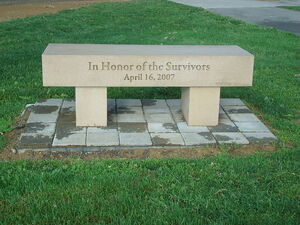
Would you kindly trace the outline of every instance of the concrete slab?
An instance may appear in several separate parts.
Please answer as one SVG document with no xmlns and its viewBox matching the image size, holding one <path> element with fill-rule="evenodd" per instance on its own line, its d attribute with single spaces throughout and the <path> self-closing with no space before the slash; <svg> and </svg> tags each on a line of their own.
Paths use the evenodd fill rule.
<svg viewBox="0 0 300 225">
<path fill-rule="evenodd" d="M 167 99 L 166 102 L 170 109 L 180 109 L 181 101 L 180 99 Z"/>
<path fill-rule="evenodd" d="M 177 126 L 175 124 L 171 123 L 148 123 L 148 131 L 151 133 L 159 133 L 163 132 L 168 133 L 174 133 L 178 132 Z"/>
<path fill-rule="evenodd" d="M 57 118 L 58 118 L 59 106 L 51 106 L 37 105 L 32 108 L 32 111 L 27 121 L 27 123 L 31 123 L 42 122 L 47 123 L 56 122 Z"/>
<path fill-rule="evenodd" d="M 175 124 L 175 122 L 172 117 L 170 113 L 157 113 L 153 114 L 151 113 L 147 113 L 146 115 L 145 113 L 146 121 L 149 123 L 171 123 Z"/>
<path fill-rule="evenodd" d="M 184 116 L 183 115 L 181 111 L 181 110 L 176 109 L 172 109 L 171 112 L 173 119 L 176 123 L 181 122 L 185 122 Z"/>
<path fill-rule="evenodd" d="M 35 104 L 35 106 L 56 106 L 60 107 L 62 105 L 63 99 L 39 99 Z"/>
<path fill-rule="evenodd" d="M 142 114 L 117 114 L 117 120 L 120 124 L 120 122 L 125 123 L 123 122 L 132 123 L 144 122 L 146 121 L 144 115 Z"/>
<path fill-rule="evenodd" d="M 237 132 L 239 131 L 237 127 L 232 121 L 228 120 L 223 120 L 216 126 L 208 126 L 208 129 L 212 132 Z"/>
<path fill-rule="evenodd" d="M 52 146 L 86 146 L 86 133 L 79 133 L 73 132 L 75 133 L 69 133 L 68 135 L 64 136 L 63 137 L 60 133 L 56 133 L 56 134 L 53 141 Z"/>
<path fill-rule="evenodd" d="M 117 109 L 117 113 L 120 114 L 143 114 L 143 110 L 142 107 L 120 107 L 118 108 Z"/>
<path fill-rule="evenodd" d="M 151 133 L 151 137 L 152 139 L 153 145 L 160 146 L 167 146 L 174 145 L 172 146 L 183 145 L 185 144 L 183 139 L 181 135 L 182 134 L 176 133 Z"/>
<path fill-rule="evenodd" d="M 106 127 L 87 127 L 87 133 L 118 133 L 118 128 L 117 124 L 110 124 Z"/>
<path fill-rule="evenodd" d="M 118 126 L 118 131 L 121 133 L 147 133 L 147 123 L 143 122 L 135 123 L 120 123 L 119 121 Z"/>
<path fill-rule="evenodd" d="M 223 106 L 223 107 L 226 112 L 226 113 L 230 114 L 237 113 L 251 113 L 251 110 L 246 106 L 234 106 L 227 105 Z"/>
<path fill-rule="evenodd" d="M 107 133 L 109 132 L 90 132 L 88 133 L 87 134 L 87 138 L 86 145 L 89 146 L 118 146 L 119 144 L 119 136 L 117 132 Z"/>
<path fill-rule="evenodd" d="M 142 106 L 141 101 L 140 99 L 116 99 L 116 104 L 117 108 L 122 107 L 138 107 Z"/>
<path fill-rule="evenodd" d="M 216 144 L 216 141 L 212 133 L 208 132 L 203 132 L 199 133 L 181 133 L 186 145 L 207 145 Z"/>
<path fill-rule="evenodd" d="M 277 142 L 278 140 L 272 133 L 268 132 L 266 133 L 243 133 L 246 138 L 247 138 L 250 143 L 270 143 Z"/>
<path fill-rule="evenodd" d="M 260 120 L 252 113 L 236 113 L 234 114 L 228 114 L 230 118 L 233 122 L 259 122 Z"/>
<path fill-rule="evenodd" d="M 238 98 L 225 98 L 227 99 L 222 98 L 221 100 L 220 98 L 220 103 L 222 107 L 227 106 L 244 106 L 245 104 Z"/>
<path fill-rule="evenodd" d="M 151 146 L 152 144 L 151 139 L 149 133 L 120 133 L 119 135 L 120 141 L 120 145 L 125 146 Z"/>
<path fill-rule="evenodd" d="M 55 133 L 55 128 L 56 124 L 54 123 L 49 123 L 37 122 L 35 123 L 27 123 L 25 126 L 24 133 L 37 134 L 42 134 L 47 135 L 45 134 L 52 135 Z"/>
<path fill-rule="evenodd" d="M 242 133 L 236 132 L 212 132 L 213 136 L 214 136 L 218 143 L 233 144 L 249 144 L 249 142 Z"/>
<path fill-rule="evenodd" d="M 22 133 L 18 142 L 18 148 L 34 148 L 47 147 L 51 147 L 52 145 L 52 143 L 53 135 L 49 134 L 40 134 L 34 133 L 36 134 L 28 133 Z"/>
<path fill-rule="evenodd" d="M 188 126 L 186 122 L 178 122 L 177 125 L 178 128 L 181 133 L 194 133 L 205 132 L 209 132 L 208 128 L 205 126 Z"/>
<path fill-rule="evenodd" d="M 268 128 L 261 122 L 235 122 L 236 125 L 241 132 L 270 132 Z"/>
</svg>

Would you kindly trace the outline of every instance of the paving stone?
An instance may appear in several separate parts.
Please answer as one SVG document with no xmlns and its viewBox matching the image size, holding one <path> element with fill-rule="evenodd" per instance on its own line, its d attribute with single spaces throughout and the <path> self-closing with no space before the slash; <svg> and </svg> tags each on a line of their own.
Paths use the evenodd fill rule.
<svg viewBox="0 0 300 225">
<path fill-rule="evenodd" d="M 117 109 L 117 113 L 120 114 L 143 114 L 143 111 L 142 107 L 120 107 Z"/>
<path fill-rule="evenodd" d="M 260 120 L 252 113 L 239 113 L 237 114 L 229 114 L 230 119 L 234 122 L 259 122 Z"/>
<path fill-rule="evenodd" d="M 183 145 L 185 144 L 183 139 L 180 133 L 150 133 L 152 139 L 153 145 L 160 146 L 164 146 L 173 145 L 177 146 L 178 145 Z"/>
<path fill-rule="evenodd" d="M 224 113 L 220 114 L 219 115 L 219 122 L 226 122 L 231 121 L 226 113 L 222 114 Z"/>
<path fill-rule="evenodd" d="M 74 109 L 75 112 L 75 105 L 76 107 L 75 102 L 75 100 L 73 99 L 64 99 L 62 105 L 61 109 L 62 108 L 70 108 Z"/>
<path fill-rule="evenodd" d="M 178 121 L 177 126 L 180 131 L 180 132 L 189 133 L 194 133 L 205 132 L 209 132 L 208 128 L 205 126 L 188 126 L 186 122 L 179 122 Z"/>
<path fill-rule="evenodd" d="M 117 132 L 109 133 L 108 132 L 104 133 L 96 132 L 98 133 L 92 132 L 91 133 L 87 133 L 87 146 L 115 146 L 119 145 L 119 136 Z"/>
<path fill-rule="evenodd" d="M 157 113 L 155 114 L 147 113 L 145 114 L 146 120 L 149 123 L 175 123 L 173 119 L 171 114 L 169 113 Z"/>
<path fill-rule="evenodd" d="M 144 115 L 142 114 L 117 114 L 117 119 L 118 123 L 121 122 L 125 122 L 129 123 L 129 122 L 131 123 L 144 122 L 146 121 Z"/>
<path fill-rule="evenodd" d="M 87 128 L 85 127 L 77 127 L 75 126 L 77 125 L 73 124 L 64 123 L 66 124 L 61 123 L 63 124 L 57 124 L 56 131 L 56 138 L 61 139 L 65 137 L 67 137 L 73 134 L 83 133 L 86 134 L 87 130 Z"/>
<path fill-rule="evenodd" d="M 27 121 L 27 123 L 44 122 L 44 123 L 49 122 L 56 122 L 56 121 L 58 117 L 59 107 L 57 106 L 48 106 L 38 105 L 40 106 L 35 106 L 32 108 L 32 112 L 31 112 Z"/>
<path fill-rule="evenodd" d="M 251 113 L 251 111 L 248 107 L 244 105 L 245 106 L 237 106 L 226 105 L 222 107 L 224 108 L 223 109 L 228 113 Z"/>
<path fill-rule="evenodd" d="M 246 105 L 238 98 L 223 98 L 221 99 L 220 100 L 220 104 L 223 106 L 233 105 L 234 106 L 241 106 Z"/>
<path fill-rule="evenodd" d="M 186 145 L 203 145 L 212 144 L 216 144 L 216 141 L 212 134 L 213 133 L 207 132 L 203 132 L 199 133 L 181 133 Z"/>
<path fill-rule="evenodd" d="M 63 136 L 58 133 L 56 133 L 54 138 L 52 146 L 85 146 L 86 144 L 86 133 L 78 133 L 74 132 L 76 133 L 70 133 L 67 135 L 65 135 Z"/>
<path fill-rule="evenodd" d="M 117 114 L 113 113 L 108 112 L 110 113 L 107 114 L 107 123 L 109 124 L 118 122 L 117 121 Z"/>
<path fill-rule="evenodd" d="M 118 131 L 122 133 L 143 133 L 148 132 L 147 130 L 147 126 L 146 122 L 141 122 L 143 123 L 118 123 Z"/>
<path fill-rule="evenodd" d="M 245 132 L 270 132 L 268 128 L 261 122 L 235 122 L 236 125 L 240 131 Z"/>
<path fill-rule="evenodd" d="M 237 132 L 239 131 L 237 127 L 232 121 L 224 119 L 220 119 L 222 120 L 219 120 L 219 122 L 217 126 L 208 126 L 208 129 L 212 132 Z"/>
<path fill-rule="evenodd" d="M 52 134 L 42 135 L 44 134 L 32 133 L 22 133 L 18 142 L 18 148 L 42 148 L 51 147 L 53 136 Z"/>
<path fill-rule="evenodd" d="M 116 112 L 116 103 L 115 99 L 108 99 L 107 102 L 107 108 L 108 112 Z"/>
<path fill-rule="evenodd" d="M 152 145 L 151 139 L 149 133 L 119 133 L 120 143 L 121 146 L 148 146 Z"/>
<path fill-rule="evenodd" d="M 39 99 L 35 104 L 35 106 L 56 106 L 60 107 L 62 105 L 63 99 Z"/>
<path fill-rule="evenodd" d="M 55 128 L 56 124 L 54 123 L 49 123 L 38 122 L 34 123 L 27 123 L 25 126 L 24 133 L 39 134 L 49 135 L 53 135 L 55 131 Z"/>
<path fill-rule="evenodd" d="M 169 113 L 170 115 L 170 109 L 167 107 L 163 107 L 157 108 L 153 107 L 149 106 L 151 107 L 144 107 L 144 112 L 150 114 L 150 113 L 154 114 L 165 113 Z"/>
<path fill-rule="evenodd" d="M 181 122 L 185 122 L 184 116 L 183 115 L 181 111 L 182 110 L 171 110 L 171 113 L 173 118 L 176 123 Z"/>
<path fill-rule="evenodd" d="M 58 117 L 57 123 L 76 123 L 76 114 L 72 107 L 69 107 L 65 108 L 61 108 L 61 110 Z"/>
<path fill-rule="evenodd" d="M 122 107 L 137 107 L 142 106 L 141 100 L 139 99 L 116 99 L 117 108 Z"/>
<path fill-rule="evenodd" d="M 266 132 L 268 133 L 243 133 L 246 138 L 247 138 L 250 143 L 269 143 L 276 142 L 279 140 L 270 132 Z"/>
<path fill-rule="evenodd" d="M 225 112 L 221 105 L 219 105 L 219 115 L 221 115 L 225 114 Z"/>
<path fill-rule="evenodd" d="M 117 127 L 118 128 L 116 123 L 111 123 L 113 124 L 108 124 L 108 126 L 104 127 L 87 127 L 87 133 L 118 133 Z"/>
<path fill-rule="evenodd" d="M 148 123 L 148 128 L 149 132 L 157 133 L 164 132 L 171 133 L 178 132 L 177 126 L 175 124 L 171 123 Z"/>
<path fill-rule="evenodd" d="M 249 144 L 249 142 L 242 133 L 236 132 L 212 132 L 213 136 L 214 136 L 218 143 L 227 143 L 244 144 Z"/>
<path fill-rule="evenodd" d="M 146 107 L 159 108 L 163 108 L 161 107 L 168 108 L 166 101 L 167 100 L 157 99 L 142 99 L 141 101 L 144 108 Z"/>
<path fill-rule="evenodd" d="M 180 109 L 181 104 L 181 100 L 179 99 L 167 99 L 166 102 L 168 106 L 172 109 Z"/>
</svg>

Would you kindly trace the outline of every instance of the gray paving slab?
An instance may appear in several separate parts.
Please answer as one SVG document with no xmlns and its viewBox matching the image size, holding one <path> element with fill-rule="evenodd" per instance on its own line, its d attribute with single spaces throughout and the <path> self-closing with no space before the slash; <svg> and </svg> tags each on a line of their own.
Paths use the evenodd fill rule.
<svg viewBox="0 0 300 225">
<path fill-rule="evenodd" d="M 64 108 L 73 108 L 71 109 L 75 111 L 75 100 L 73 99 L 64 99 L 61 107 Z"/>
<path fill-rule="evenodd" d="M 220 103 L 222 107 L 227 106 L 242 106 L 246 105 L 240 100 L 242 99 L 236 98 L 221 98 L 220 101 Z"/>
<path fill-rule="evenodd" d="M 278 140 L 271 132 L 263 133 L 245 133 L 247 132 L 243 133 L 246 138 L 247 138 L 250 143 L 268 143 L 277 142 Z"/>
<path fill-rule="evenodd" d="M 60 133 L 56 133 L 54 138 L 52 146 L 86 146 L 86 131 L 85 133 L 77 132 L 79 133 L 75 132 L 74 133 L 70 133 L 67 135 L 62 136 Z"/>
<path fill-rule="evenodd" d="M 181 133 L 182 136 L 184 140 L 186 145 L 201 145 L 216 144 L 216 141 L 212 133 L 208 132 L 203 132 L 199 133 Z"/>
<path fill-rule="evenodd" d="M 141 101 L 144 108 L 146 107 L 159 108 L 164 108 L 168 107 L 166 101 L 167 100 L 161 99 L 142 99 Z"/>
<path fill-rule="evenodd" d="M 141 114 L 137 113 L 138 114 L 117 114 L 117 119 L 118 123 L 122 122 L 133 123 L 144 122 L 146 121 L 144 115 L 145 114 Z"/>
<path fill-rule="evenodd" d="M 118 123 L 118 131 L 121 133 L 147 133 L 147 123 L 143 122 L 138 122 L 136 123 Z"/>
<path fill-rule="evenodd" d="M 60 107 L 62 105 L 63 99 L 39 99 L 35 104 L 35 106 L 56 106 Z"/>
<path fill-rule="evenodd" d="M 116 103 L 115 99 L 108 99 L 107 102 L 107 108 L 108 112 L 116 112 Z"/>
<path fill-rule="evenodd" d="M 179 99 L 167 99 L 166 101 L 167 105 L 171 108 L 169 109 L 180 109 L 181 104 L 181 100 Z"/>
<path fill-rule="evenodd" d="M 116 104 L 118 108 L 121 107 L 137 107 L 142 106 L 141 101 L 140 99 L 116 99 Z"/>
<path fill-rule="evenodd" d="M 106 127 L 87 127 L 87 133 L 118 133 L 118 127 L 116 123 L 112 123 L 114 124 L 110 124 Z"/>
<path fill-rule="evenodd" d="M 226 143 L 235 144 L 249 144 L 249 142 L 243 134 L 238 132 L 212 132 L 213 136 L 214 136 L 218 143 L 223 143 L 228 144 Z"/>
<path fill-rule="evenodd" d="M 194 133 L 205 132 L 209 132 L 208 128 L 205 126 L 188 126 L 186 122 L 179 122 L 178 121 L 177 126 L 180 132 L 185 133 Z"/>
<path fill-rule="evenodd" d="M 43 122 L 46 123 L 56 122 L 57 118 L 58 118 L 58 114 L 60 107 L 56 106 L 50 106 L 38 105 L 33 107 L 29 117 L 27 121 L 27 123 Z"/>
<path fill-rule="evenodd" d="M 148 123 L 148 131 L 151 133 L 159 133 L 163 132 L 168 133 L 174 133 L 179 132 L 176 125 L 173 123 Z"/>
<path fill-rule="evenodd" d="M 181 122 L 185 122 L 184 116 L 183 115 L 181 111 L 182 110 L 175 109 L 173 110 L 171 110 L 171 114 L 173 119 L 176 123 Z"/>
<path fill-rule="evenodd" d="M 245 132 L 270 132 L 268 128 L 261 122 L 235 122 L 236 125 L 240 131 Z"/>
<path fill-rule="evenodd" d="M 151 146 L 152 144 L 151 139 L 149 133 L 119 133 L 120 143 L 121 146 Z"/>
<path fill-rule="evenodd" d="M 119 141 L 119 134 L 116 132 L 109 133 L 107 132 L 88 132 L 87 135 L 86 145 L 89 146 L 117 146 L 120 144 Z"/>
<path fill-rule="evenodd" d="M 177 146 L 183 145 L 185 144 L 183 139 L 180 133 L 151 133 L 150 132 L 153 144 L 153 145 L 160 146 L 166 146 L 173 145 Z"/>
<path fill-rule="evenodd" d="M 236 113 L 234 114 L 228 114 L 230 118 L 233 122 L 259 122 L 260 120 L 252 113 Z"/>
<path fill-rule="evenodd" d="M 22 133 L 17 144 L 18 148 L 32 148 L 47 147 L 51 147 L 52 145 L 53 135 L 51 134 L 46 134 L 46 135 L 35 133 L 36 134 L 28 133 Z"/>
<path fill-rule="evenodd" d="M 118 108 L 117 109 L 117 113 L 120 114 L 143 114 L 143 108 L 141 107 L 120 107 Z"/>
<path fill-rule="evenodd" d="M 208 129 L 212 132 L 237 132 L 239 131 L 237 126 L 231 121 L 229 120 L 222 120 L 222 122 L 221 120 L 217 126 L 208 126 Z"/>
<path fill-rule="evenodd" d="M 56 123 L 50 123 L 36 122 L 34 123 L 27 123 L 25 126 L 24 132 L 23 133 L 37 134 L 52 135 L 56 132 L 55 131 Z"/>
<path fill-rule="evenodd" d="M 173 119 L 171 114 L 169 113 L 157 113 L 153 114 L 151 113 L 147 113 L 146 115 L 145 113 L 146 121 L 149 123 L 175 123 L 175 121 Z"/>
<path fill-rule="evenodd" d="M 226 113 L 230 114 L 235 113 L 251 113 L 251 110 L 246 106 L 235 106 L 225 105 L 224 107 L 223 105 L 223 109 L 227 112 Z"/>
</svg>

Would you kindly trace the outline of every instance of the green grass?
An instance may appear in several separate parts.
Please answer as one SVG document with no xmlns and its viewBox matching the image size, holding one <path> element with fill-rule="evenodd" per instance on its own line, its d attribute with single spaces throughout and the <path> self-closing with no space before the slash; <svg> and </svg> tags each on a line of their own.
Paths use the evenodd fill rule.
<svg viewBox="0 0 300 225">
<path fill-rule="evenodd" d="M 234 158 L 224 155 L 196 160 L 185 160 L 181 159 L 136 161 L 132 160 L 107 160 L 87 162 L 79 160 L 63 161 L 17 161 L 9 163 L 0 163 L 0 172 L 1 176 L 0 185 L 0 213 L 1 224 L 105 224 L 150 224 L 231 224 L 268 225 L 297 224 L 300 218 L 299 214 L 300 210 L 299 151 L 284 151 L 273 154 L 263 154 L 242 158 Z"/>
<path fill-rule="evenodd" d="M 279 152 L 272 154 L 260 154 L 239 158 L 231 158 L 224 154 L 206 159 L 190 160 L 183 159 L 134 161 L 122 160 L 83 162 L 79 160 L 62 162 L 54 161 L 32 161 L 2 162 L 0 166 L 0 224 L 200 224 L 296 224 L 299 219 L 299 169 L 300 127 L 295 121 L 300 115 L 300 93 L 299 60 L 299 36 L 270 28 L 247 24 L 238 20 L 213 14 L 204 10 L 159 0 L 135 1 L 137 2 L 101 3 L 90 7 L 73 10 L 68 10 L 52 15 L 43 15 L 0 23 L 0 132 L 8 132 L 14 128 L 14 119 L 21 111 L 25 104 L 34 102 L 39 98 L 59 98 L 74 97 L 74 88 L 56 88 L 42 87 L 41 55 L 48 43 L 100 43 L 129 44 L 195 44 L 208 45 L 238 45 L 255 55 L 254 86 L 250 87 L 222 88 L 222 97 L 240 97 L 259 114 L 280 138 Z M 109 98 L 178 98 L 181 91 L 177 88 L 109 88 Z M 5 145 L 5 138 L 0 135 L 0 148 Z"/>
<path fill-rule="evenodd" d="M 283 8 L 297 11 L 300 11 L 300 6 L 279 6 L 279 8 Z"/>
</svg>

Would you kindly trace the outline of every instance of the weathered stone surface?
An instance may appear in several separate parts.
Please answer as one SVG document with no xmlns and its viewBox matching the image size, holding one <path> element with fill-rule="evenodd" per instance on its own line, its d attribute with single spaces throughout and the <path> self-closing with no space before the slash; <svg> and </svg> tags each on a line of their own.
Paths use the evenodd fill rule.
<svg viewBox="0 0 300 225">
<path fill-rule="evenodd" d="M 181 122 L 185 122 L 184 116 L 183 115 L 180 109 L 172 109 L 171 111 L 172 117 L 176 123 Z"/>
<path fill-rule="evenodd" d="M 137 123 L 118 123 L 118 131 L 122 133 L 143 133 L 148 132 L 147 129 L 147 124 L 144 122 L 139 122 Z"/>
<path fill-rule="evenodd" d="M 180 109 L 181 101 L 180 99 L 167 99 L 166 101 L 167 105 L 171 108 L 169 109 L 178 109 L 176 110 Z"/>
<path fill-rule="evenodd" d="M 229 120 L 223 119 L 224 120 L 220 120 L 219 124 L 216 126 L 208 126 L 208 129 L 212 132 L 237 132 L 239 131 L 237 127 L 233 122 Z"/>
<path fill-rule="evenodd" d="M 85 127 L 76 127 L 75 124 L 63 123 L 61 124 L 57 124 L 56 133 L 56 135 L 55 135 L 57 139 L 62 139 L 69 136 L 73 134 L 76 134 L 81 133 L 86 134 L 87 128 Z"/>
<path fill-rule="evenodd" d="M 158 113 L 154 114 L 150 113 L 146 113 L 148 114 L 145 114 L 146 120 L 149 123 L 175 123 L 171 115 L 172 114 L 166 113 Z"/>
<path fill-rule="evenodd" d="M 35 104 L 35 106 L 56 106 L 60 107 L 62 105 L 63 99 L 39 99 Z"/>
<path fill-rule="evenodd" d="M 116 103 L 115 99 L 107 99 L 107 111 L 113 113 L 117 112 L 116 111 Z"/>
<path fill-rule="evenodd" d="M 203 132 L 199 133 L 181 133 L 186 145 L 188 146 L 191 145 L 203 145 L 212 144 L 216 144 L 216 141 L 212 134 L 213 133 L 207 132 Z"/>
<path fill-rule="evenodd" d="M 69 108 L 71 112 L 72 111 L 75 111 L 75 100 L 73 99 L 64 99 L 63 101 L 62 108 Z"/>
<path fill-rule="evenodd" d="M 213 136 L 214 136 L 218 143 L 224 143 L 245 144 L 249 144 L 249 142 L 242 133 L 236 132 L 212 132 Z"/>
<path fill-rule="evenodd" d="M 120 143 L 121 146 L 148 146 L 152 145 L 151 139 L 149 133 L 119 133 Z"/>
<path fill-rule="evenodd" d="M 270 143 L 277 142 L 278 140 L 272 133 L 268 132 L 266 133 L 243 133 L 246 138 L 247 138 L 250 143 Z"/>
<path fill-rule="evenodd" d="M 170 133 L 178 132 L 177 126 L 173 123 L 148 123 L 148 129 L 150 133 L 159 133 L 163 132 Z"/>
<path fill-rule="evenodd" d="M 55 137 L 54 138 L 52 146 L 85 146 L 86 144 L 86 132 L 82 133 L 83 132 L 76 133 L 78 132 L 71 132 L 73 133 L 68 133 L 68 135 L 63 135 L 60 133 L 56 133 Z"/>
<path fill-rule="evenodd" d="M 245 104 L 238 98 L 223 98 L 221 99 L 220 100 L 220 104 L 223 106 L 244 106 Z"/>
<path fill-rule="evenodd" d="M 107 133 L 101 132 L 88 132 L 87 135 L 87 146 L 115 146 L 119 145 L 119 137 L 117 132 L 110 133 L 106 132 Z"/>
<path fill-rule="evenodd" d="M 116 133 L 118 132 L 117 125 L 116 123 L 112 123 L 105 127 L 87 127 L 87 133 Z"/>
<path fill-rule="evenodd" d="M 152 139 L 153 145 L 159 146 L 178 145 L 184 145 L 184 141 L 180 133 L 151 133 L 151 137 Z"/>
<path fill-rule="evenodd" d="M 239 113 L 235 114 L 229 114 L 230 119 L 234 122 L 259 122 L 259 120 L 254 114 L 250 113 Z"/>
<path fill-rule="evenodd" d="M 209 132 L 208 128 L 205 126 L 188 126 L 186 122 L 179 122 L 177 123 L 178 129 L 181 131 L 179 132 L 186 133 L 194 133 L 205 132 Z"/>
<path fill-rule="evenodd" d="M 229 113 L 251 113 L 251 111 L 248 107 L 244 105 L 238 106 L 232 105 L 234 106 L 230 105 L 224 105 L 223 107 L 226 112 Z"/>
<path fill-rule="evenodd" d="M 42 148 L 51 147 L 52 143 L 53 135 L 51 134 L 46 134 L 46 135 L 34 133 L 24 133 L 23 135 L 22 133 L 18 142 L 18 148 Z"/>
<path fill-rule="evenodd" d="M 55 131 L 55 128 L 56 124 L 54 123 L 50 123 L 37 122 L 33 123 L 27 123 L 25 126 L 24 133 L 39 134 L 49 135 L 53 135 Z"/>
<path fill-rule="evenodd" d="M 132 123 L 144 122 L 146 121 L 144 115 L 142 114 L 131 114 L 125 113 L 127 114 L 117 114 L 117 121 L 120 122 L 125 123 L 123 122 Z"/>
<path fill-rule="evenodd" d="M 27 123 L 43 122 L 46 123 L 56 122 L 56 121 L 58 117 L 59 107 L 57 106 L 49 106 L 39 105 L 33 107 L 29 117 L 27 121 Z"/>
<path fill-rule="evenodd" d="M 117 108 L 122 107 L 141 107 L 142 105 L 141 100 L 139 99 L 116 99 Z"/>
<path fill-rule="evenodd" d="M 117 109 L 117 113 L 120 114 L 143 114 L 143 110 L 142 107 L 118 107 Z"/>
<path fill-rule="evenodd" d="M 270 132 L 268 128 L 261 122 L 235 122 L 236 125 L 240 131 L 245 132 Z"/>
</svg>

